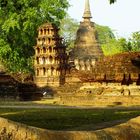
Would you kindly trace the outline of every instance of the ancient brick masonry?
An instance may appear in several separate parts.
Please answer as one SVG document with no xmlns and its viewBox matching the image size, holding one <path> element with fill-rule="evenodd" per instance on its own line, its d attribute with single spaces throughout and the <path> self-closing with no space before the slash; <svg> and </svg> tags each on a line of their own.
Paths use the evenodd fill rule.
<svg viewBox="0 0 140 140">
<path fill-rule="evenodd" d="M 65 50 L 65 46 L 62 43 L 62 38 L 59 37 L 58 33 L 58 29 L 55 25 L 48 23 L 46 23 L 39 27 L 38 32 L 37 45 L 34 47 L 35 51 L 35 60 L 34 64 L 35 70 L 35 75 L 34 80 L 37 86 L 41 87 L 44 86 L 57 86 L 61 85 L 65 83 L 65 74 L 67 73 L 68 67 L 67 63 L 68 59 L 68 55 L 67 57 Z"/>
<path fill-rule="evenodd" d="M 130 52 L 132 53 L 127 52 L 126 53 L 118 54 L 111 56 L 105 57 L 96 61 L 94 67 L 91 67 L 91 66 L 91 63 L 89 63 L 90 71 L 88 72 L 81 69 L 77 75 L 79 76 L 82 81 L 91 81 L 96 82 L 94 81 L 107 82 L 118 82 L 127 85 L 131 84 L 134 82 L 136 82 L 137 85 L 140 85 L 140 53 L 138 52 Z M 82 67 L 80 66 L 75 66 L 78 67 Z"/>
<path fill-rule="evenodd" d="M 91 22 L 90 19 L 92 18 L 90 10 L 89 0 L 86 0 L 85 3 L 85 8 L 83 16 L 83 20 L 84 21 L 80 22 L 79 30 L 78 28 L 77 33 L 75 44 L 75 45 L 74 49 L 71 54 L 71 58 L 74 59 L 84 60 L 93 59 L 97 60 L 99 58 L 103 56 L 103 53 L 98 42 L 98 39 L 96 30 L 94 26 L 94 22 Z"/>
<path fill-rule="evenodd" d="M 18 82 L 11 76 L 5 73 L 0 73 L 0 98 L 15 98 L 15 100 L 18 95 Z"/>
<path fill-rule="evenodd" d="M 77 38 L 76 36 L 75 46 L 71 54 L 69 60 L 65 51 L 65 47 L 62 43 L 62 38 L 59 37 L 58 33 L 58 29 L 54 24 L 46 23 L 39 27 L 38 32 L 37 45 L 34 47 L 35 51 L 35 63 L 34 61 L 35 74 L 34 81 L 36 85 L 40 87 L 47 86 L 57 86 L 62 85 L 66 83 L 86 82 L 92 82 L 113 83 L 115 82 L 124 85 L 129 85 L 135 83 L 140 86 L 140 53 L 126 53 L 114 55 L 115 56 L 104 57 L 102 51 L 98 42 L 98 39 L 95 27 L 93 22 L 91 22 L 91 18 L 92 18 L 90 10 L 89 0 L 85 0 L 85 8 L 83 16 L 83 20 L 80 24 L 80 26 L 77 32 Z"/>
</svg>

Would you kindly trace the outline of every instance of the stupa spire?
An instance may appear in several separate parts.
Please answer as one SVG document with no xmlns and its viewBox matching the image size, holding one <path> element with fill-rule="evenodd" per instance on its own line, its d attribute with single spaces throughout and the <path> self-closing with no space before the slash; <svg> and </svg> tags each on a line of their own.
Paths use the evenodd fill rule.
<svg viewBox="0 0 140 140">
<path fill-rule="evenodd" d="M 84 20 L 90 20 L 90 18 L 92 18 L 90 9 L 90 5 L 89 0 L 85 0 L 85 8 L 83 16 Z"/>
</svg>

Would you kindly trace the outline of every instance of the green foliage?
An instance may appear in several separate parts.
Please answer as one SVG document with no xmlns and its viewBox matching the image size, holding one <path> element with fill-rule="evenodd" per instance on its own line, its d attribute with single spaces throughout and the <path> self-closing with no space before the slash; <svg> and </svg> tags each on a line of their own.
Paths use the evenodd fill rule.
<svg viewBox="0 0 140 140">
<path fill-rule="evenodd" d="M 131 51 L 135 52 L 140 51 L 140 32 L 135 32 L 131 34 L 133 35 L 128 39 L 128 42 L 125 38 L 121 38 L 118 40 L 122 47 L 123 47 L 122 50 L 125 51 Z"/>
<path fill-rule="evenodd" d="M 75 19 L 73 19 L 68 15 L 61 21 L 60 28 L 60 35 L 64 38 L 64 42 L 67 47 L 67 52 L 69 52 L 73 49 L 71 48 L 74 48 L 74 42 L 76 38 L 76 32 L 78 28 L 79 24 Z"/>
<path fill-rule="evenodd" d="M 120 38 L 119 40 L 118 38 L 118 41 L 122 47 L 122 51 L 123 51 L 127 52 L 132 50 L 132 48 L 131 43 L 124 38 Z"/>
<path fill-rule="evenodd" d="M 8 69 L 10 71 L 21 71 L 23 72 L 30 71 L 32 66 L 32 57 L 34 54 L 33 45 L 35 45 L 36 41 L 35 39 L 37 34 L 37 30 L 38 26 L 47 21 L 52 22 L 58 25 L 59 25 L 59 20 L 63 19 L 66 13 L 65 9 L 67 9 L 69 5 L 67 0 L 14 0 L 0 0 L 0 59 L 5 65 Z"/>
<path fill-rule="evenodd" d="M 129 39 L 130 41 L 128 42 L 130 42 L 132 47 L 132 51 L 140 51 L 140 31 L 136 32 L 135 32 L 131 35 L 133 36 Z"/>
<path fill-rule="evenodd" d="M 114 35 L 112 30 L 107 26 L 103 26 L 101 25 L 95 24 L 95 27 L 97 31 L 98 35 L 98 39 L 99 43 L 103 44 L 107 43 L 110 39 L 114 39 L 115 37 L 115 35 Z"/>
<path fill-rule="evenodd" d="M 122 52 L 122 47 L 118 41 L 116 40 L 115 35 L 114 35 L 112 30 L 107 26 L 104 26 L 96 24 L 95 23 L 95 27 L 97 31 L 98 35 L 98 40 L 101 45 L 101 47 L 103 51 L 104 55 L 111 55 Z"/>
<path fill-rule="evenodd" d="M 114 38 L 115 39 L 109 39 L 107 43 L 103 44 L 101 44 L 101 45 L 104 55 L 113 55 L 119 53 L 121 53 L 123 49 L 123 48 L 119 41 Z"/>
<path fill-rule="evenodd" d="M 112 55 L 118 53 L 124 52 L 128 52 L 130 51 L 135 52 L 140 51 L 140 32 L 134 32 L 131 37 L 127 40 L 124 38 L 114 39 L 116 38 L 108 40 L 109 41 L 101 45 L 104 53 L 106 55 Z"/>
<path fill-rule="evenodd" d="M 111 4 L 117 1 L 118 0 L 109 0 L 110 4 Z"/>
</svg>

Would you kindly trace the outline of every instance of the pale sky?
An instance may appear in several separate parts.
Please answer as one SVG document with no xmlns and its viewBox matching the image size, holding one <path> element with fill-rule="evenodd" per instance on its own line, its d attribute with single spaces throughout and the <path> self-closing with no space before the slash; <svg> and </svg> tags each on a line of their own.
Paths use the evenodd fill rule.
<svg viewBox="0 0 140 140">
<path fill-rule="evenodd" d="M 109 26 L 114 32 L 117 38 L 118 37 L 123 37 L 127 38 L 130 37 L 131 33 L 136 31 L 140 31 L 140 0 L 117 0 L 117 2 L 113 4 L 110 5 L 108 0 L 90 0 L 90 7 L 92 15 L 92 21 L 98 24 L 103 25 Z M 85 0 L 69 0 L 71 6 L 68 10 L 68 12 L 70 16 L 78 21 L 82 21 L 82 17 L 84 10 L 84 8 Z"/>
</svg>

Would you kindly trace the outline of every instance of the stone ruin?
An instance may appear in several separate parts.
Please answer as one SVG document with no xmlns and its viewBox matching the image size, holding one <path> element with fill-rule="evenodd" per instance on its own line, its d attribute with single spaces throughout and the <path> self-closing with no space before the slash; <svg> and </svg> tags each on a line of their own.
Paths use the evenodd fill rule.
<svg viewBox="0 0 140 140">
<path fill-rule="evenodd" d="M 83 20 L 80 24 L 80 26 L 77 32 L 77 36 L 75 42 L 75 46 L 69 56 L 66 54 L 65 49 L 66 49 L 62 42 L 62 38 L 59 37 L 58 33 L 58 29 L 54 24 L 46 23 L 39 27 L 38 32 L 37 45 L 34 47 L 35 51 L 35 60 L 34 64 L 35 70 L 35 74 L 34 81 L 37 86 L 41 87 L 50 86 L 56 87 L 60 86 L 65 85 L 64 87 L 69 84 L 89 83 L 93 83 L 93 85 L 97 83 L 103 83 L 104 86 L 109 84 L 120 85 L 139 85 L 140 79 L 140 67 L 139 63 L 140 59 L 140 52 L 133 53 L 127 52 L 122 54 L 118 54 L 111 56 L 105 57 L 102 51 L 98 42 L 98 38 L 96 30 L 92 21 L 91 23 L 91 18 L 92 18 L 90 10 L 89 0 L 85 0 L 85 8 L 83 16 Z"/>
<path fill-rule="evenodd" d="M 89 71 L 94 67 L 96 60 L 102 57 L 103 53 L 98 42 L 96 30 L 94 26 L 94 23 L 90 21 L 91 17 L 89 2 L 90 1 L 86 0 L 85 5 L 85 9 L 83 17 L 84 21 L 82 22 L 81 23 L 79 28 L 77 32 L 77 37 L 75 42 L 75 46 L 73 50 L 70 55 L 70 56 L 67 55 L 65 51 L 65 47 L 62 42 L 62 38 L 59 37 L 58 33 L 58 29 L 56 26 L 49 23 L 46 23 L 39 27 L 38 32 L 37 45 L 34 47 L 35 51 L 35 60 L 34 64 L 35 72 L 34 82 L 35 82 L 37 86 L 41 87 L 46 86 L 59 86 L 69 82 L 69 79 L 67 82 L 68 76 L 69 78 L 70 71 L 72 68 L 71 62 L 72 62 L 74 67 L 78 70 L 82 70 Z"/>
<path fill-rule="evenodd" d="M 14 78 L 7 74 L 3 74 L 5 73 L 3 72 L 1 73 L 0 74 L 0 98 L 5 98 L 5 99 L 9 98 L 16 99 L 18 96 L 18 86 L 17 85 L 18 83 Z"/>
<path fill-rule="evenodd" d="M 89 0 L 86 0 L 85 3 L 85 8 L 83 16 L 83 20 L 84 21 L 80 22 L 79 30 L 78 28 L 75 42 L 75 46 L 70 56 L 72 60 L 78 59 L 84 61 L 86 61 L 90 59 L 94 59 L 96 60 L 100 58 L 101 57 L 103 57 L 103 53 L 101 47 L 100 49 L 100 44 L 98 42 L 98 37 L 94 24 L 95 23 L 90 20 L 92 18 L 90 10 Z"/>
<path fill-rule="evenodd" d="M 94 82 L 98 82 L 115 83 L 120 83 L 123 85 L 129 85 L 133 83 L 135 83 L 135 85 L 140 85 L 140 52 L 124 52 L 126 53 L 117 54 L 112 56 L 108 56 L 101 59 L 95 62 L 94 67 L 92 67 L 88 73 L 86 71 L 82 70 L 79 71 L 79 76 L 83 82 L 87 81 Z M 90 64 L 89 65 L 90 67 Z"/>
<path fill-rule="evenodd" d="M 69 71 L 68 64 L 68 57 L 65 50 L 66 50 L 66 48 L 62 43 L 62 39 L 58 34 L 59 29 L 54 25 L 49 23 L 46 23 L 39 27 L 38 32 L 37 44 L 38 45 L 34 46 L 35 52 L 35 63 L 34 61 L 35 74 L 34 81 L 36 85 L 40 87 L 47 86 L 56 86 L 63 85 L 65 82 L 65 76 L 68 71 Z"/>
<path fill-rule="evenodd" d="M 90 11 L 89 0 L 86 0 L 85 5 L 85 9 L 83 17 L 84 21 L 80 23 L 80 26 L 77 32 L 77 37 L 75 42 L 75 46 L 71 54 L 67 55 L 66 51 L 66 47 L 63 43 L 63 39 L 58 34 L 59 29 L 53 24 L 47 22 L 42 25 L 38 28 L 38 32 L 37 43 L 34 47 L 35 52 L 34 61 L 34 65 L 35 75 L 31 82 L 27 82 L 21 83 L 17 81 L 10 83 L 5 79 L 10 79 L 7 74 L 0 74 L 0 87 L 1 91 L 5 90 L 8 84 L 9 89 L 13 87 L 13 91 L 18 93 L 22 95 L 28 96 L 29 94 L 33 96 L 37 93 L 36 95 L 40 98 L 43 91 L 45 91 L 49 88 L 52 92 L 59 93 L 72 93 L 81 92 L 80 90 L 87 89 L 82 92 L 93 93 L 96 91 L 100 93 L 104 91 L 102 89 L 96 90 L 98 88 L 116 88 L 118 87 L 122 94 L 122 87 L 126 89 L 130 87 L 136 88 L 139 94 L 140 88 L 140 52 L 128 52 L 111 56 L 105 57 L 102 51 L 98 42 L 98 38 L 96 30 L 94 27 L 94 23 L 90 21 L 92 16 Z M 5 80 L 8 83 L 4 83 Z"/>
</svg>

